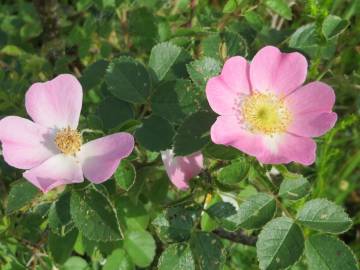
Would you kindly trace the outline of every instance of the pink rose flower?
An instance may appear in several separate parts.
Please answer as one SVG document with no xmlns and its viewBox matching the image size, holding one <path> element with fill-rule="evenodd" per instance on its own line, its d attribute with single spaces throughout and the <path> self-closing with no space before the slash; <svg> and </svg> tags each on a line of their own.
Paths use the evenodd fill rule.
<svg viewBox="0 0 360 270">
<path fill-rule="evenodd" d="M 293 161 L 306 165 L 310 165 L 315 161 L 316 153 L 316 144 L 312 138 L 321 136 L 334 126 L 338 116 L 332 110 L 335 100 L 334 90 L 323 82 L 313 82 L 303 85 L 307 74 L 307 62 L 304 56 L 296 52 L 292 53 L 282 53 L 276 47 L 268 46 L 261 49 L 254 57 L 252 62 L 248 63 L 243 57 L 237 56 L 227 60 L 220 75 L 212 78 L 208 82 L 206 88 L 207 99 L 212 109 L 220 115 L 211 128 L 211 140 L 217 144 L 230 145 L 256 158 L 262 163 L 273 164 L 288 163 Z"/>
<path fill-rule="evenodd" d="M 132 135 L 122 132 L 103 137 L 83 144 L 82 136 L 77 130 L 82 104 L 83 93 L 81 85 L 75 77 L 67 74 L 62 74 L 50 81 L 33 84 L 26 93 L 25 104 L 27 112 L 34 122 L 24 118 L 13 116 L 3 118 L 0 122 L 0 137 L 4 159 L 10 165 L 17 168 L 27 170 L 22 174 L 25 178 L 44 192 L 48 191 L 60 185 L 83 182 L 85 177 L 95 183 L 100 183 L 110 178 L 118 166 L 121 159 L 126 157 L 133 151 L 134 141 Z"/>
<path fill-rule="evenodd" d="M 179 189 L 183 190 L 189 188 L 188 181 L 199 174 L 203 167 L 203 156 L 200 151 L 188 156 L 178 156 L 174 157 L 174 153 L 173 150 L 167 150 L 165 151 L 161 151 L 161 156 L 168 176 L 173 184 Z"/>
</svg>

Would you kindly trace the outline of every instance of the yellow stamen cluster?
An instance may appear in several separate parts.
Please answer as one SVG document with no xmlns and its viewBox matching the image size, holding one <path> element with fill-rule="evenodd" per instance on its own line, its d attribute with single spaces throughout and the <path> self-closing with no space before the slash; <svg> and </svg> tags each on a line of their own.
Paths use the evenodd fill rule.
<svg viewBox="0 0 360 270">
<path fill-rule="evenodd" d="M 287 108 L 283 101 L 273 94 L 269 93 L 261 93 L 255 92 L 255 93 L 245 98 L 242 104 L 242 115 L 245 121 L 249 128 L 253 132 L 262 133 L 268 135 L 272 135 L 286 131 L 286 130 L 292 119 L 290 111 Z"/>
<path fill-rule="evenodd" d="M 69 155 L 75 155 L 75 153 L 79 151 L 82 144 L 82 137 L 80 133 L 76 130 L 73 130 L 69 127 L 68 127 L 58 131 L 55 138 L 55 143 L 58 149 L 63 153 Z"/>
</svg>

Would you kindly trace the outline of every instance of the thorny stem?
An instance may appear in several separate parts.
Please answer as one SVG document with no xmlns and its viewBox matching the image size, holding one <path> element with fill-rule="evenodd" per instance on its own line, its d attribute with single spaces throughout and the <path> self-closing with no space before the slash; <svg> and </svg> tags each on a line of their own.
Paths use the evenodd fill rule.
<svg viewBox="0 0 360 270">
<path fill-rule="evenodd" d="M 233 242 L 244 244 L 244 245 L 255 246 L 257 239 L 257 237 L 256 236 L 248 235 L 242 230 L 240 229 L 234 232 L 229 232 L 220 228 L 213 231 L 215 234 L 224 239 L 227 239 Z"/>
</svg>

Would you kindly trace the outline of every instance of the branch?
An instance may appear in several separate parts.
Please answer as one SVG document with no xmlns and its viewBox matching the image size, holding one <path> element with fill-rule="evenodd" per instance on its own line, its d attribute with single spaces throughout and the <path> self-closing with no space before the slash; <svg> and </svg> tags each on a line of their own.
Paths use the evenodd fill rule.
<svg viewBox="0 0 360 270">
<path fill-rule="evenodd" d="M 255 246 L 257 239 L 257 237 L 255 236 L 245 234 L 243 230 L 241 230 L 241 229 L 234 232 L 229 232 L 220 228 L 213 231 L 213 232 L 220 237 L 231 241 L 234 242 L 239 243 L 250 246 Z"/>
</svg>

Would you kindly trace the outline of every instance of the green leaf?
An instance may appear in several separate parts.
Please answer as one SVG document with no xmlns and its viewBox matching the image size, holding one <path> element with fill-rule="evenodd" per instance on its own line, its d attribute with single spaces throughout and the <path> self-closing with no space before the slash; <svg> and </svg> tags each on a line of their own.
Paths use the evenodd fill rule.
<svg viewBox="0 0 360 270">
<path fill-rule="evenodd" d="M 84 70 L 83 74 L 80 79 L 81 84 L 84 89 L 85 90 L 89 90 L 98 85 L 102 82 L 107 68 L 109 63 L 108 61 L 104 60 L 100 60 L 90 65 Z"/>
<path fill-rule="evenodd" d="M 70 200 L 71 194 L 70 192 L 66 192 L 61 195 L 58 200 L 53 203 L 50 208 L 48 217 L 49 227 L 51 228 L 52 232 L 61 236 L 63 236 L 70 232 L 74 227 L 74 224 L 71 218 L 70 211 Z"/>
<path fill-rule="evenodd" d="M 248 48 L 246 40 L 239 33 L 230 31 L 226 31 L 223 36 L 224 41 L 226 49 L 226 57 L 241 55 L 244 57 L 246 57 L 248 53 Z"/>
<path fill-rule="evenodd" d="M 8 199 L 6 211 L 7 214 L 10 214 L 20 209 L 28 204 L 38 195 L 39 195 L 39 190 L 33 185 L 29 182 L 25 180 L 22 179 L 17 181 L 12 185 L 8 198 Z"/>
<path fill-rule="evenodd" d="M 102 4 L 103 8 L 115 8 L 116 6 L 116 0 L 102 0 Z"/>
<path fill-rule="evenodd" d="M 84 11 L 92 6 L 95 2 L 94 2 L 90 0 L 81 0 L 76 2 L 76 7 L 77 11 Z"/>
<path fill-rule="evenodd" d="M 157 269 L 160 270 L 195 270 L 195 264 L 190 248 L 185 244 L 171 244 L 173 245 L 169 245 L 161 255 L 158 262 L 158 266 Z"/>
<path fill-rule="evenodd" d="M 177 93 L 175 91 L 175 87 L 176 81 L 167 81 L 160 85 L 153 96 L 151 101 L 152 105 L 153 113 L 158 115 L 162 117 L 170 122 L 176 122 L 180 120 L 185 117 L 185 115 L 182 110 Z"/>
<path fill-rule="evenodd" d="M 110 92 L 116 97 L 122 100 L 133 103 L 144 103 L 150 94 L 151 83 L 149 74 L 143 65 L 136 61 L 128 57 L 119 57 L 119 58 L 110 63 L 106 72 L 105 81 L 107 85 Z"/>
<path fill-rule="evenodd" d="M 201 89 L 205 90 L 206 84 L 209 79 L 214 76 L 218 75 L 221 70 L 221 65 L 219 61 L 213 58 L 209 57 L 204 57 L 203 59 L 197 60 L 194 61 L 187 65 L 187 70 L 192 81 Z"/>
<path fill-rule="evenodd" d="M 285 176 L 285 177 L 280 186 L 279 192 L 279 196 L 286 199 L 293 200 L 297 200 L 304 197 L 304 196 L 308 195 L 309 192 L 311 188 L 311 186 L 307 179 L 301 175 L 297 174 L 295 174 L 290 177 Z"/>
<path fill-rule="evenodd" d="M 75 256 L 71 257 L 65 262 L 63 266 L 61 266 L 60 270 L 89 270 L 91 269 L 88 265 L 86 261 L 82 258 L 80 257 Z"/>
<path fill-rule="evenodd" d="M 98 109 L 98 113 L 103 122 L 104 128 L 108 129 L 115 128 L 121 126 L 125 122 L 133 118 L 134 118 L 134 113 L 131 105 L 127 102 L 110 97 L 105 98 L 99 105 Z"/>
<path fill-rule="evenodd" d="M 283 0 L 266 0 L 265 4 L 271 9 L 278 14 L 288 20 L 291 20 L 292 17 L 292 13 L 291 9 L 288 4 L 287 1 Z"/>
<path fill-rule="evenodd" d="M 143 204 L 139 200 L 135 204 L 128 196 L 122 196 L 117 198 L 115 203 L 118 215 L 119 220 L 127 229 L 136 230 L 146 229 L 149 223 L 150 217 Z"/>
<path fill-rule="evenodd" d="M 25 39 L 28 39 L 36 37 L 40 35 L 43 30 L 42 27 L 41 23 L 37 21 L 34 21 L 34 22 L 27 24 L 23 25 L 20 30 L 20 36 Z"/>
<path fill-rule="evenodd" d="M 123 249 L 115 249 L 111 254 L 111 255 L 107 257 L 106 262 L 103 268 L 103 270 L 131 270 L 135 269 L 135 267 L 133 263 L 129 257 Z"/>
<path fill-rule="evenodd" d="M 252 196 L 251 196 L 244 201 L 239 207 L 236 214 L 232 216 L 226 218 L 225 223 L 226 227 L 231 230 L 235 230 L 240 227 L 246 229 L 256 229 L 260 228 L 270 220 L 272 219 L 275 213 L 276 207 L 276 203 L 273 197 L 265 193 L 258 193 Z"/>
<path fill-rule="evenodd" d="M 220 48 L 222 44 L 220 43 L 222 42 L 221 37 L 219 33 L 218 33 L 209 34 L 209 35 L 203 39 L 201 43 L 202 49 L 204 56 L 207 56 L 215 58 L 219 58 L 220 56 Z"/>
<path fill-rule="evenodd" d="M 156 45 L 152 48 L 149 61 L 149 65 L 155 73 L 159 81 L 163 80 L 180 57 L 182 53 L 182 49 L 179 47 L 169 42 L 165 42 Z"/>
<path fill-rule="evenodd" d="M 55 262 L 62 264 L 69 258 L 73 249 L 75 242 L 77 238 L 78 232 L 77 230 L 72 230 L 72 231 L 64 236 L 60 236 L 51 232 L 50 231 L 49 236 L 48 243 L 51 254 Z"/>
<path fill-rule="evenodd" d="M 241 152 L 238 150 L 232 147 L 223 145 L 219 145 L 210 143 L 202 151 L 204 155 L 213 159 L 224 160 L 232 160 L 240 156 Z"/>
<path fill-rule="evenodd" d="M 336 234 L 346 232 L 352 225 L 352 221 L 342 207 L 339 206 L 332 202 L 325 199 L 313 199 L 315 200 L 308 201 L 298 213 L 297 216 L 297 220 L 304 225 L 312 229 Z"/>
<path fill-rule="evenodd" d="M 20 216 L 22 217 L 16 221 L 16 226 L 20 234 L 21 231 L 21 238 L 28 241 L 35 243 L 41 240 L 46 224 L 47 216 L 51 203 L 39 203 Z M 10 223 L 6 222 L 1 224 Z"/>
<path fill-rule="evenodd" d="M 204 99 L 202 91 L 195 89 L 189 80 L 178 80 L 174 81 L 166 81 L 160 85 L 158 87 L 156 91 L 151 100 L 153 113 L 158 115 L 166 119 L 170 122 L 177 122 L 182 121 L 185 116 L 196 111 L 200 109 L 202 100 Z"/>
<path fill-rule="evenodd" d="M 155 242 L 151 234 L 146 231 L 130 231 L 125 235 L 124 242 L 124 247 L 127 252 L 135 264 L 140 267 L 146 267 L 150 265 L 155 255 L 155 251 L 156 247 Z"/>
<path fill-rule="evenodd" d="M 215 120 L 215 115 L 212 113 L 204 111 L 200 111 L 193 114 L 186 118 L 181 126 L 180 126 L 174 139 L 174 150 L 176 155 L 185 156 L 200 150 L 210 141 L 209 131 L 211 126 Z"/>
<path fill-rule="evenodd" d="M 132 187 L 135 182 L 136 175 L 136 171 L 135 168 L 129 160 L 125 159 L 124 160 L 123 159 L 115 172 L 114 177 L 116 181 L 116 183 L 120 188 L 125 190 L 128 191 Z"/>
<path fill-rule="evenodd" d="M 178 242 L 184 241 L 189 239 L 194 222 L 193 217 L 195 213 L 192 209 L 185 209 L 181 207 L 174 207 L 169 209 L 159 214 L 152 222 L 153 227 L 154 225 L 155 230 L 161 241 L 165 243 Z"/>
<path fill-rule="evenodd" d="M 360 269 L 356 258 L 349 247 L 339 240 L 334 237 L 327 235 L 312 235 L 306 240 L 305 245 L 305 254 L 307 261 L 309 270 L 353 270 Z"/>
<path fill-rule="evenodd" d="M 253 28 L 257 31 L 259 32 L 261 31 L 265 24 L 263 18 L 256 12 L 252 10 L 248 10 L 250 11 L 246 11 L 246 12 L 244 15 L 245 19 L 250 25 Z"/>
<path fill-rule="evenodd" d="M 231 13 L 235 11 L 237 7 L 237 0 L 228 0 L 225 5 L 223 9 L 223 13 Z"/>
<path fill-rule="evenodd" d="M 219 227 L 220 222 L 211 216 L 210 215 L 207 211 L 203 211 L 201 214 L 201 219 L 200 224 L 201 230 L 206 232 L 210 232 L 214 230 Z M 223 200 L 221 198 L 218 194 L 213 194 L 209 193 L 206 195 L 204 207 L 205 209 L 206 210 L 210 208 Z M 216 209 L 217 208 L 213 209 L 216 210 Z"/>
<path fill-rule="evenodd" d="M 89 114 L 86 118 L 86 126 L 87 128 L 97 130 L 101 130 L 103 128 L 103 124 L 102 119 L 95 114 Z"/>
<path fill-rule="evenodd" d="M 80 232 L 84 234 L 88 239 L 98 241 L 113 241 L 121 239 L 122 236 L 114 208 L 103 194 L 93 188 L 89 188 L 84 191 L 73 191 L 71 195 L 70 208 L 71 215 L 76 227 L 78 228 Z"/>
<path fill-rule="evenodd" d="M 312 57 L 316 56 L 319 50 L 319 46 L 318 44 L 319 38 L 316 31 L 316 26 L 313 22 L 309 24 L 305 25 L 298 28 L 291 36 L 289 42 L 289 46 L 292 48 L 297 49 L 303 51 Z"/>
<path fill-rule="evenodd" d="M 107 256 L 111 254 L 113 250 L 117 248 L 122 247 L 122 240 L 113 241 L 101 242 L 97 242 L 89 239 L 82 235 L 81 238 L 82 245 L 85 252 L 90 255 L 93 255 L 101 253 L 102 256 Z"/>
<path fill-rule="evenodd" d="M 256 246 L 258 259 L 260 264 L 260 269 L 265 270 L 273 270 L 284 269 L 296 263 L 300 258 L 303 253 L 304 247 L 304 238 L 300 227 L 289 218 L 285 217 L 280 217 L 268 222 L 259 235 Z"/>
<path fill-rule="evenodd" d="M 132 132 L 136 130 L 142 126 L 142 122 L 139 120 L 131 119 L 123 123 L 123 124 L 120 129 L 121 131 L 126 132 L 132 133 Z"/>
<path fill-rule="evenodd" d="M 225 259 L 224 253 L 223 246 L 220 239 L 212 233 L 200 232 L 195 232 L 192 236 L 190 241 L 191 249 L 193 253 L 196 263 L 199 269 L 208 270 L 215 270 L 222 269 Z"/>
<path fill-rule="evenodd" d="M 236 214 L 236 210 L 234 206 L 232 204 L 225 202 L 217 202 L 209 207 L 206 211 L 210 216 L 216 219 L 220 219 L 228 217 L 233 215 Z"/>
<path fill-rule="evenodd" d="M 18 57 L 23 55 L 26 54 L 24 50 L 14 45 L 6 45 L 1 49 L 1 53 L 3 53 L 3 54 L 15 57 Z"/>
<path fill-rule="evenodd" d="M 148 180 L 156 178 L 157 180 L 159 170 L 154 166 L 147 166 L 140 168 L 136 171 L 136 175 L 135 182 L 132 186 L 128 192 L 129 197 L 136 203 L 139 199 L 140 194 L 143 192 L 145 184 Z"/>
<path fill-rule="evenodd" d="M 135 44 L 137 48 L 142 48 L 148 50 L 150 50 L 153 45 L 157 39 L 158 34 L 157 29 L 156 20 L 153 12 L 145 7 L 139 7 L 141 8 L 134 9 L 129 11 L 127 16 L 128 20 L 128 30 L 131 37 L 131 41 Z"/>
<path fill-rule="evenodd" d="M 243 159 L 233 161 L 230 165 L 224 167 L 219 170 L 217 179 L 221 182 L 221 183 L 230 185 L 239 183 L 239 182 L 243 180 L 247 177 L 250 168 L 250 164 L 245 158 L 241 158 Z"/>
<path fill-rule="evenodd" d="M 153 175 L 149 176 L 145 182 L 144 190 L 144 194 L 145 192 L 147 198 L 155 205 L 156 204 L 162 205 L 167 202 L 168 202 L 168 192 L 170 188 L 170 183 L 169 178 L 165 170 L 159 168 L 155 168 L 154 172 L 153 170 Z"/>
<path fill-rule="evenodd" d="M 322 26 L 322 32 L 326 39 L 330 39 L 335 37 L 341 34 L 349 25 L 349 21 L 334 15 L 328 15 L 324 20 Z"/>
<path fill-rule="evenodd" d="M 170 123 L 166 120 L 158 116 L 153 115 L 148 118 L 144 120 L 142 127 L 135 132 L 135 136 L 137 140 L 142 146 L 151 151 L 158 151 L 163 150 L 170 149 L 172 144 L 172 140 L 174 135 L 174 130 Z"/>
</svg>

